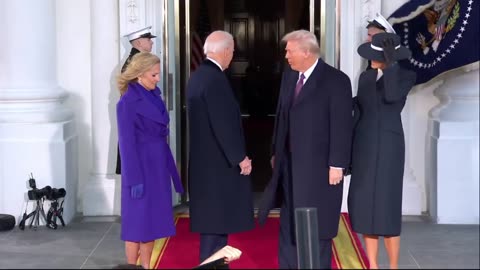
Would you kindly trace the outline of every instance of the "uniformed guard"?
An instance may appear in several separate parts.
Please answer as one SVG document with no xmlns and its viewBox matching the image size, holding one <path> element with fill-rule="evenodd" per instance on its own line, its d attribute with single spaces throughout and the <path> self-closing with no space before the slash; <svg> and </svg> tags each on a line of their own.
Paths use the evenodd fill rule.
<svg viewBox="0 0 480 270">
<path fill-rule="evenodd" d="M 151 39 L 157 37 L 151 33 L 151 26 L 149 26 L 135 31 L 124 36 L 128 38 L 128 39 L 132 47 L 130 54 L 122 67 L 121 71 L 123 73 L 131 59 L 136 53 L 141 52 L 151 52 L 153 43 Z"/>
</svg>

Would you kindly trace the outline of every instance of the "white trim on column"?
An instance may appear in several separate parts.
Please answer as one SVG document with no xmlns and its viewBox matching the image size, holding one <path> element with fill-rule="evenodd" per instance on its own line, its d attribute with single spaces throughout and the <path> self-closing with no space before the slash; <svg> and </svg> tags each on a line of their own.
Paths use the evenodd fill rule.
<svg viewBox="0 0 480 270">
<path fill-rule="evenodd" d="M 119 199 L 120 193 L 118 176 L 114 174 L 117 155 L 117 145 L 116 104 L 119 98 L 118 89 L 116 85 L 116 77 L 121 67 L 118 56 L 120 52 L 114 48 L 119 48 L 119 0 L 114 0 L 91 1 L 91 47 L 92 57 L 91 61 L 92 105 L 92 166 L 89 180 L 84 187 L 82 195 L 83 203 L 83 214 L 87 216 L 92 215 L 118 215 L 120 211 Z"/>
<path fill-rule="evenodd" d="M 57 86 L 52 86 L 52 88 L 18 89 L 1 89 L 0 108 L 0 122 L 31 123 L 43 123 L 67 121 L 73 119 L 73 112 L 63 104 L 68 95 L 63 89 Z"/>
</svg>

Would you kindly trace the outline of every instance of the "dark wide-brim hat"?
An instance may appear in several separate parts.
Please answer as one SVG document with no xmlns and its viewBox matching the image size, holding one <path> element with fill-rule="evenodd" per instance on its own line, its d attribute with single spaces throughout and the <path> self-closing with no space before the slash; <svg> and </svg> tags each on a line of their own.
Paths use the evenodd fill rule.
<svg viewBox="0 0 480 270">
<path fill-rule="evenodd" d="M 384 62 L 386 61 L 383 50 L 383 44 L 384 40 L 391 38 L 393 42 L 395 49 L 394 59 L 395 61 L 409 58 L 411 55 L 411 51 L 405 47 L 400 44 L 400 38 L 398 35 L 391 33 L 378 33 L 373 36 L 371 42 L 364 43 L 358 47 L 357 51 L 359 55 L 366 59 Z"/>
</svg>

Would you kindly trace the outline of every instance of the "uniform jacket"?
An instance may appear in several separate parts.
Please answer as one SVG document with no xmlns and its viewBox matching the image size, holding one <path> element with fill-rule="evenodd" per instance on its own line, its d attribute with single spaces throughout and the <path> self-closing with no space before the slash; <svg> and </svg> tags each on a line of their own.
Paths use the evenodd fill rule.
<svg viewBox="0 0 480 270">
<path fill-rule="evenodd" d="M 141 51 L 135 48 L 132 48 L 128 57 L 122 67 L 121 70 L 122 74 L 125 71 L 133 56 Z M 117 148 L 117 158 L 115 174 L 121 174 L 121 163 L 120 152 Z"/>
</svg>

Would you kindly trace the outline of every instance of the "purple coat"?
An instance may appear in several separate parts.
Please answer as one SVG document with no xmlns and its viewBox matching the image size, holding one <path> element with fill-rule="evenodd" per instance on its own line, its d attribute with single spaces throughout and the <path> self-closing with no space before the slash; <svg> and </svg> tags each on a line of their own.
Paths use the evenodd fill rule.
<svg viewBox="0 0 480 270">
<path fill-rule="evenodd" d="M 175 229 L 173 215 L 172 201 L 171 178 L 178 194 L 184 192 L 172 154 L 166 139 L 169 133 L 169 115 L 162 100 L 158 97 L 158 102 L 152 102 L 150 93 L 138 83 L 129 83 L 127 92 L 121 98 L 117 105 L 117 113 L 118 133 L 122 167 L 121 206 L 122 227 L 121 239 L 125 241 L 144 242 L 175 235 Z M 144 183 L 144 193 L 140 199 L 132 199 L 130 195 L 132 185 Z M 157 87 L 154 91 L 158 96 L 161 92 Z"/>
</svg>

